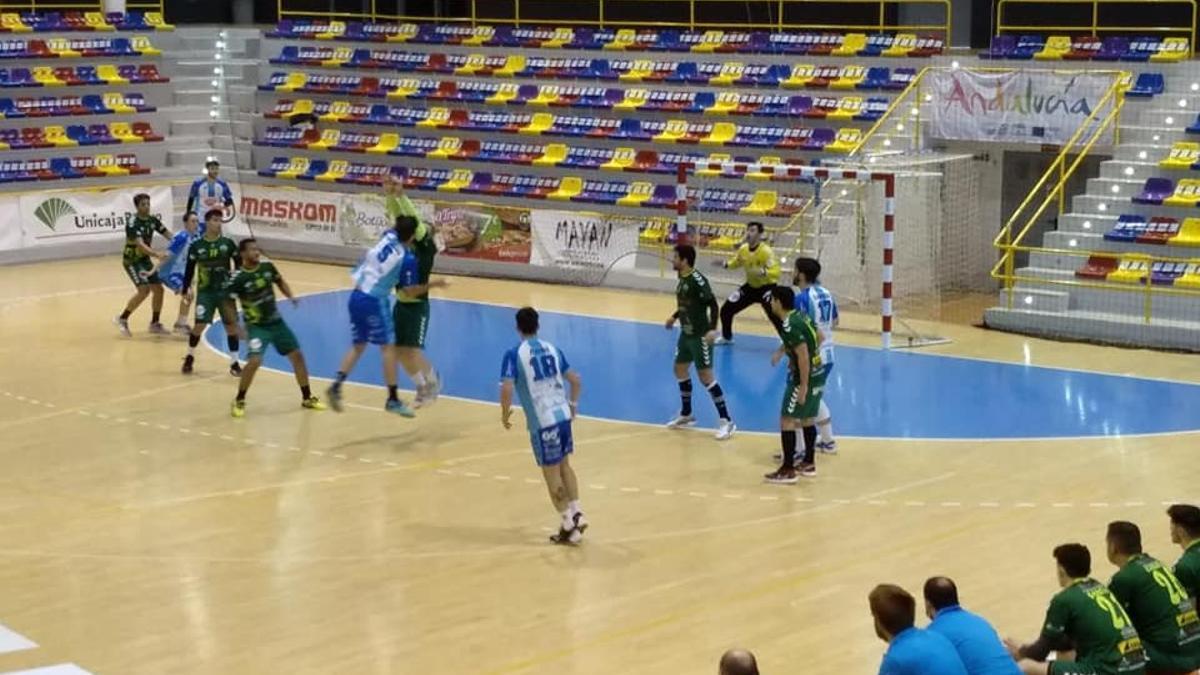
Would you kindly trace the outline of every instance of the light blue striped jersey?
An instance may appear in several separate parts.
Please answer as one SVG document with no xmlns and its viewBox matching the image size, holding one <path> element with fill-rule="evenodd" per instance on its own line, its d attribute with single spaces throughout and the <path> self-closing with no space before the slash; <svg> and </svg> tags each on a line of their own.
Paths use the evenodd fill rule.
<svg viewBox="0 0 1200 675">
<path fill-rule="evenodd" d="M 817 327 L 822 340 L 820 349 L 822 362 L 826 364 L 833 364 L 834 323 L 838 318 L 838 308 L 835 300 L 830 292 L 818 283 L 806 288 L 799 289 L 796 295 L 796 308 L 807 315 Z"/>
<path fill-rule="evenodd" d="M 570 367 L 563 353 L 554 345 L 536 338 L 530 338 L 505 353 L 502 363 L 501 376 L 502 381 L 512 381 L 525 414 L 529 431 L 534 432 L 571 420 L 571 412 L 564 375 Z"/>
<path fill-rule="evenodd" d="M 399 240 L 395 230 L 388 228 L 373 247 L 367 250 L 351 274 L 357 289 L 362 292 L 378 298 L 388 297 L 395 286 L 405 287 L 417 285 L 419 277 L 418 263 L 415 255 L 404 247 Z"/>
<path fill-rule="evenodd" d="M 212 209 L 219 209 L 234 202 L 230 186 L 223 180 L 219 178 L 214 181 L 209 181 L 206 175 L 194 181 L 189 191 L 187 206 L 187 212 L 196 213 L 203 223 L 205 213 Z"/>
</svg>

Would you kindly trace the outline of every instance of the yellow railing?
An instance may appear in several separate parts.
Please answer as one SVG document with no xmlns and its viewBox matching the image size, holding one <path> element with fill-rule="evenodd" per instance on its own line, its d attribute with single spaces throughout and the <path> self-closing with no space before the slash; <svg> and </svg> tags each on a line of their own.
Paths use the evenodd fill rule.
<svg viewBox="0 0 1200 675">
<path fill-rule="evenodd" d="M 309 10 L 292 0 L 276 0 L 279 18 L 320 18 L 371 21 L 451 22 L 475 24 L 586 26 L 602 28 L 616 26 L 703 29 L 708 28 L 735 29 L 739 28 L 836 30 L 841 31 L 885 31 L 938 32 L 948 41 L 952 22 L 951 0 L 656 0 L 655 13 L 661 17 L 651 20 L 636 18 L 645 15 L 645 0 L 597 0 L 569 3 L 574 10 L 582 5 L 592 8 L 590 18 L 578 18 L 575 14 L 559 16 L 545 10 L 545 1 L 539 2 L 539 10 L 535 15 L 519 0 L 504 3 L 509 11 L 495 12 L 496 3 L 485 0 L 468 0 L 468 16 L 397 15 L 382 11 L 375 0 L 370 0 L 368 11 L 352 12 Z M 872 5 L 869 14 L 863 12 L 863 20 L 855 23 L 819 23 L 794 19 L 794 15 L 806 8 L 815 13 L 831 4 Z M 903 5 L 922 5 L 941 9 L 945 19 L 929 23 L 921 22 L 888 21 L 888 9 Z M 732 21 L 726 18 L 705 18 L 705 9 L 725 5 L 745 9 L 755 8 L 767 14 L 769 20 Z"/>
<path fill-rule="evenodd" d="M 1103 33 L 1154 34 L 1169 34 L 1186 35 L 1189 39 L 1189 53 L 1194 53 L 1197 34 L 1197 0 L 1154 0 L 1150 2 L 1143 0 L 998 0 L 996 34 L 1007 32 L 1032 32 L 1043 34 L 1054 32 L 1079 34 L 1083 33 L 1099 36 Z M 1006 10 L 1012 5 L 1052 5 L 1058 7 L 1066 5 L 1091 5 L 1090 21 L 1067 25 L 1010 23 L 1006 19 Z M 1148 14 L 1151 19 L 1156 20 L 1163 15 L 1163 5 L 1186 5 L 1190 10 L 1190 19 L 1184 26 L 1148 26 L 1119 23 L 1109 24 L 1102 15 L 1101 7 L 1106 6 L 1114 7 L 1123 6 L 1128 9 Z"/>
</svg>

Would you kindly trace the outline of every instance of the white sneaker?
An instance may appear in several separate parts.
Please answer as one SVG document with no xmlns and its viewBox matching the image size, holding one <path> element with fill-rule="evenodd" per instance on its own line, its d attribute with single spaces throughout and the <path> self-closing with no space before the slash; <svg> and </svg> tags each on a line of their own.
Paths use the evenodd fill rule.
<svg viewBox="0 0 1200 675">
<path fill-rule="evenodd" d="M 161 322 L 154 322 L 149 325 L 148 332 L 155 335 L 169 335 L 170 333 Z"/>
<path fill-rule="evenodd" d="M 433 371 L 430 377 L 427 381 L 427 392 L 426 390 L 427 405 L 431 404 L 437 400 L 443 387 L 443 382 L 440 377 L 440 375 L 437 371 Z"/>
<path fill-rule="evenodd" d="M 191 332 L 191 326 L 185 323 L 176 323 L 173 327 L 175 334 L 183 336 L 188 336 Z"/>
<path fill-rule="evenodd" d="M 590 524 L 582 511 L 580 511 L 575 513 L 573 517 L 574 529 L 582 535 L 586 530 Z"/>
<path fill-rule="evenodd" d="M 816 448 L 820 453 L 835 455 L 838 453 L 836 440 L 832 439 L 828 441 L 820 441 L 816 443 Z"/>
<path fill-rule="evenodd" d="M 670 429 L 680 429 L 691 426 L 695 424 L 695 418 L 691 415 L 679 415 L 667 422 L 666 427 Z"/>
<path fill-rule="evenodd" d="M 727 440 L 731 438 L 736 430 L 736 424 L 731 420 L 722 420 L 720 425 L 715 435 L 715 439 L 719 441 Z"/>
<path fill-rule="evenodd" d="M 714 346 L 730 346 L 734 344 L 734 339 L 732 338 L 727 339 L 722 336 L 718 336 L 714 342 Z"/>
<path fill-rule="evenodd" d="M 126 319 L 122 319 L 118 316 L 113 319 L 113 323 L 117 326 L 120 333 L 123 337 L 131 337 L 131 332 L 129 328 L 128 322 Z"/>
</svg>

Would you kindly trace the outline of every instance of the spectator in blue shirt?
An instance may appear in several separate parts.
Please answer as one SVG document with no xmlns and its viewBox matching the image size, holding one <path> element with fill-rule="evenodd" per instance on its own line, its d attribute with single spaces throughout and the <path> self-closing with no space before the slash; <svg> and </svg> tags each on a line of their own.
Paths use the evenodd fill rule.
<svg viewBox="0 0 1200 675">
<path fill-rule="evenodd" d="M 941 634 L 951 642 L 961 659 L 969 675 L 1020 675 L 1020 670 L 1007 651 L 994 628 L 983 618 L 960 607 L 955 583 L 947 577 L 932 577 L 924 584 L 925 611 L 931 622 L 927 630 Z"/>
<path fill-rule="evenodd" d="M 873 589 L 868 598 L 875 625 L 876 634 L 890 644 L 879 669 L 880 675 L 967 675 L 967 671 L 950 641 L 938 633 L 915 628 L 915 599 L 903 589 L 895 585 L 883 584 Z"/>
</svg>

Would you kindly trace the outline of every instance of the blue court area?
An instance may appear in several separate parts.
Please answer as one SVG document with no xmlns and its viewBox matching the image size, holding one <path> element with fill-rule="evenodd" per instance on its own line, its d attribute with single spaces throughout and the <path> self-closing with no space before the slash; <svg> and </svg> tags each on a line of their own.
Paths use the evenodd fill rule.
<svg viewBox="0 0 1200 675">
<path fill-rule="evenodd" d="M 839 435 L 892 438 L 964 439 L 1099 436 L 1186 431 L 1200 428 L 1194 402 L 1200 399 L 1200 386 L 1188 384 L 958 358 L 908 351 L 892 351 L 838 346 L 834 372 L 826 392 Z M 676 335 L 659 324 L 543 312 L 541 337 L 558 345 L 585 380 L 581 415 L 659 425 L 678 411 L 678 392 L 671 368 Z M 502 354 L 519 341 L 514 329 L 514 308 L 434 299 L 427 351 L 445 379 L 447 396 L 495 402 Z M 734 346 L 717 349 L 715 370 L 729 401 L 732 414 L 742 430 L 770 432 L 778 429 L 778 413 L 786 375 L 784 364 L 772 369 L 769 356 L 779 343 L 773 338 L 741 335 Z M 282 314 L 297 335 L 313 375 L 332 378 L 350 339 L 347 306 L 349 291 L 304 296 L 298 309 L 282 301 Z M 382 386 L 379 349 L 370 347 L 351 376 L 351 381 Z M 700 425 L 715 426 L 715 411 L 697 381 L 696 409 Z M 206 340 L 219 348 L 224 346 L 224 330 L 218 323 L 207 332 Z M 290 372 L 288 361 L 271 351 L 265 366 Z M 672 299 L 664 298 L 663 319 L 672 311 Z M 402 374 L 401 387 L 410 386 Z"/>
</svg>

